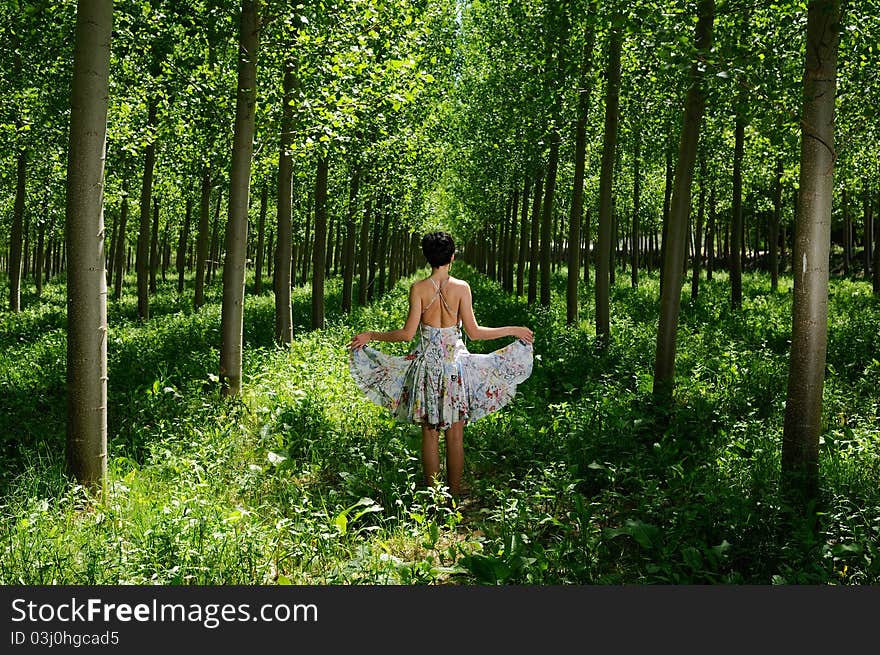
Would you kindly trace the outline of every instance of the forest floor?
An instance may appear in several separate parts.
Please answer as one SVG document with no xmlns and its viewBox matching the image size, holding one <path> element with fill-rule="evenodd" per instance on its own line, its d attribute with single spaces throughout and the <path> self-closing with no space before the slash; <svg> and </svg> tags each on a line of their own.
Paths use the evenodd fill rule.
<svg viewBox="0 0 880 655">
<path fill-rule="evenodd" d="M 328 281 L 326 329 L 309 330 L 309 288 L 294 289 L 295 342 L 289 350 L 273 346 L 274 313 L 271 283 L 245 301 L 244 392 L 235 400 L 221 399 L 217 380 L 221 289 L 216 281 L 201 312 L 192 312 L 191 279 L 182 298 L 171 280 L 159 283 L 147 324 L 137 321 L 133 278 L 126 280 L 126 297 L 108 304 L 109 470 L 105 498 L 96 503 L 64 476 L 66 290 L 62 280 L 46 285 L 41 299 L 25 292 L 21 314 L 0 313 L 0 584 L 878 584 L 880 575 L 880 308 L 866 281 L 835 279 L 831 282 L 829 339 L 820 454 L 821 490 L 817 531 L 782 502 L 778 488 L 791 316 L 791 278 L 782 276 L 778 293 L 771 293 L 767 275 L 746 274 L 742 312 L 729 310 L 727 275 L 702 283 L 696 302 L 683 295 L 677 352 L 676 400 L 671 408 L 656 407 L 651 396 L 658 290 L 657 274 L 644 273 L 637 290 L 620 271 L 611 297 L 612 341 L 605 352 L 596 348 L 591 287 L 582 287 L 580 324 L 565 325 L 565 268 L 554 273 L 551 307 L 530 306 L 462 263 L 452 273 L 470 280 L 478 322 L 485 325 L 526 324 L 535 329 L 536 366 L 510 406 L 465 428 L 465 499 L 454 504 L 444 488 L 422 488 L 418 428 L 396 422 L 359 392 L 348 373 L 346 344 L 357 331 L 400 328 L 405 318 L 408 280 L 350 315 L 339 314 L 341 280 Z M 510 340 L 467 343 L 472 352 L 489 352 Z M 382 350 L 403 353 L 410 345 L 382 343 Z"/>
</svg>

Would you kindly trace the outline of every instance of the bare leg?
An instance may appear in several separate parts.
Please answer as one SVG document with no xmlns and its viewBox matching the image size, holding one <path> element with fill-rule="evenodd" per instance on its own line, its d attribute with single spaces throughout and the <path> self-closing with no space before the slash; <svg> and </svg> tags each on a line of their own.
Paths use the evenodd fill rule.
<svg viewBox="0 0 880 655">
<path fill-rule="evenodd" d="M 459 421 L 450 426 L 445 432 L 446 456 L 447 481 L 450 492 L 454 497 L 459 497 L 461 489 L 461 482 L 464 464 L 463 439 L 463 435 L 464 421 Z"/>
<path fill-rule="evenodd" d="M 425 483 L 429 486 L 433 485 L 438 479 L 440 466 L 439 459 L 439 431 L 423 424 L 422 431 L 422 443 L 421 458 Z"/>
</svg>

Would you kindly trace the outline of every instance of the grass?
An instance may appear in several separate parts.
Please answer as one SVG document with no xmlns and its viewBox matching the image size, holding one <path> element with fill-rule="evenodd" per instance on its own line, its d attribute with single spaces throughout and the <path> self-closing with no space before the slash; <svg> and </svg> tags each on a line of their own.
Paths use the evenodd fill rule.
<svg viewBox="0 0 880 655">
<path fill-rule="evenodd" d="M 880 429 L 880 309 L 865 281 L 833 279 L 820 467 L 822 479 L 818 533 L 785 507 L 777 490 L 791 316 L 791 279 L 783 277 L 775 295 L 763 274 L 746 274 L 742 312 L 730 310 L 726 275 L 702 283 L 698 300 L 684 296 L 678 340 L 675 403 L 671 409 L 658 408 L 650 401 L 658 295 L 657 276 L 643 275 L 638 290 L 621 274 L 612 292 L 612 343 L 604 352 L 595 345 L 591 288 L 582 288 L 580 324 L 565 325 L 565 268 L 553 274 L 550 307 L 530 306 L 459 262 L 454 273 L 471 281 L 478 320 L 485 325 L 528 324 L 536 331 L 536 366 L 510 406 L 465 428 L 467 496 L 461 504 L 453 503 L 443 487 L 428 490 L 420 485 L 419 429 L 393 422 L 385 411 L 365 400 L 348 376 L 345 344 L 357 330 L 399 328 L 406 314 L 406 280 L 368 306 L 340 314 L 341 280 L 328 281 L 326 329 L 309 330 L 309 287 L 294 289 L 295 344 L 289 349 L 275 348 L 272 288 L 245 301 L 244 393 L 235 400 L 221 400 L 217 384 L 221 287 L 214 283 L 200 312 L 191 311 L 191 287 L 179 298 L 173 282 L 160 283 L 147 323 L 137 321 L 133 280 L 127 280 L 127 296 L 108 305 L 109 465 L 107 498 L 94 502 L 64 475 L 65 371 L 65 300 L 63 279 L 48 283 L 40 300 L 25 292 L 21 314 L 0 313 L 0 493 L 2 497 L 0 584 L 877 584 L 880 579 Z M 488 352 L 507 341 L 467 342 L 474 352 Z M 405 352 L 408 344 L 381 344 L 389 352 Z"/>
</svg>

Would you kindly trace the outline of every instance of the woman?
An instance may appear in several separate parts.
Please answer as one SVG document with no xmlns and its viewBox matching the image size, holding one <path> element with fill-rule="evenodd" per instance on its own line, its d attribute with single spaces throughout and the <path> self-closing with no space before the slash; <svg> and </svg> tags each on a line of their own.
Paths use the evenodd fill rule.
<svg viewBox="0 0 880 655">
<path fill-rule="evenodd" d="M 465 423 L 476 420 L 503 407 L 514 397 L 516 386 L 531 375 L 533 360 L 533 332 L 524 326 L 479 327 L 473 312 L 471 291 L 467 282 L 451 277 L 449 272 L 456 246 L 451 236 L 444 232 L 431 232 L 422 239 L 422 250 L 432 269 L 430 276 L 412 284 L 409 293 L 409 315 L 403 328 L 386 332 L 361 332 L 350 341 L 349 369 L 356 383 L 372 401 L 391 410 L 397 419 L 422 425 L 422 465 L 426 483 L 434 484 L 439 476 L 439 432 L 445 432 L 447 485 L 452 496 L 459 496 L 464 462 L 463 431 Z M 516 341 L 489 354 L 470 354 L 462 341 L 461 326 L 471 340 L 483 340 L 514 336 Z M 414 349 L 407 356 L 392 356 L 365 345 L 370 341 L 411 341 L 418 330 L 420 337 Z"/>
</svg>

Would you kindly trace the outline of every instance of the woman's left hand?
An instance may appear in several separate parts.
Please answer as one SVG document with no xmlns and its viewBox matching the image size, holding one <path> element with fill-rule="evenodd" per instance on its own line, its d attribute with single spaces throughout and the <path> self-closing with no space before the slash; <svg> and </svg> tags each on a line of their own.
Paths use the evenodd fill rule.
<svg viewBox="0 0 880 655">
<path fill-rule="evenodd" d="M 370 332 L 363 332 L 354 336 L 348 346 L 349 349 L 353 351 L 361 348 L 367 344 L 371 339 Z"/>
</svg>

